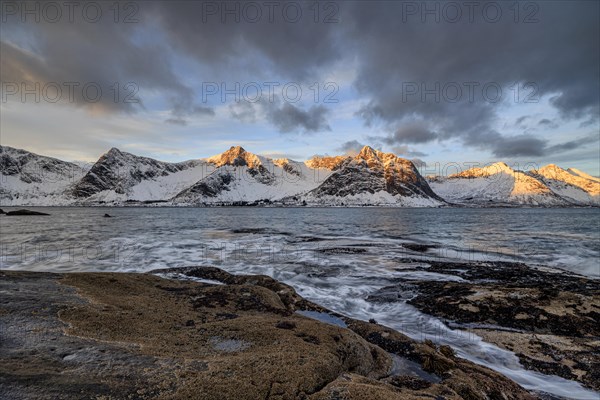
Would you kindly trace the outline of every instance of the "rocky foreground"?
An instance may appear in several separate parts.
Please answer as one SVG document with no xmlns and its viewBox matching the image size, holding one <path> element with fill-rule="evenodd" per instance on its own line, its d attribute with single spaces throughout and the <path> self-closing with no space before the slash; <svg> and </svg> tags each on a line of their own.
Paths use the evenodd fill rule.
<svg viewBox="0 0 600 400">
<path fill-rule="evenodd" d="M 427 267 L 410 268 L 410 265 L 423 265 L 416 260 L 406 259 L 403 271 L 420 270 L 463 278 L 457 281 L 439 281 L 399 280 L 397 284 L 383 288 L 369 297 L 371 302 L 385 302 L 404 301 L 408 293 L 412 294 L 409 303 L 425 313 L 436 316 L 451 326 L 470 331 L 487 341 L 516 354 L 524 368 L 577 381 L 596 391 L 600 391 L 600 281 L 557 271 L 533 268 L 524 264 L 504 262 L 461 263 L 428 261 Z"/>
<path fill-rule="evenodd" d="M 176 270 L 188 276 L 211 281 L 207 283 L 163 278 L 150 274 L 104 273 L 80 273 L 62 274 L 0 271 L 0 399 L 387 399 L 530 399 L 536 397 L 497 372 L 456 357 L 449 346 L 436 347 L 432 342 L 420 343 L 381 325 L 355 320 L 334 314 L 302 298 L 290 287 L 265 276 L 234 276 L 215 268 L 190 268 Z M 173 271 L 161 271 L 168 276 Z"/>
</svg>

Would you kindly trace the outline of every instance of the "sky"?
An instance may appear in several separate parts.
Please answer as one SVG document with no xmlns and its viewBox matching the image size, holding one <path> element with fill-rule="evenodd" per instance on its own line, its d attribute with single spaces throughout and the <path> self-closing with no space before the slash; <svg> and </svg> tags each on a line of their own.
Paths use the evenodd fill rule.
<svg viewBox="0 0 600 400">
<path fill-rule="evenodd" d="M 215 155 L 237 144 L 256 154 L 304 160 L 316 155 L 354 154 L 366 145 L 416 161 L 430 174 L 445 174 L 446 169 L 502 161 L 524 170 L 551 163 L 577 168 L 594 175 L 600 175 L 600 10 L 598 1 L 449 2 L 375 1 L 189 1 L 0 2 L 0 56 L 1 100 L 0 107 L 0 143 L 67 160 L 94 161 L 111 147 L 166 161 L 178 161 Z"/>
</svg>

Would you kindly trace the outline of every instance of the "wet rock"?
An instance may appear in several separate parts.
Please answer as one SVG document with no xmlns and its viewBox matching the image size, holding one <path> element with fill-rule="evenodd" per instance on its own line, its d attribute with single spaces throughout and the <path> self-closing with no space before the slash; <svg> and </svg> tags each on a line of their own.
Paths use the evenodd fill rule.
<svg viewBox="0 0 600 400">
<path fill-rule="evenodd" d="M 236 276 L 215 268 L 177 269 L 184 274 L 219 281 L 224 285 L 212 285 L 190 281 L 164 279 L 151 274 L 105 273 L 52 274 L 0 271 L 0 290 L 3 294 L 0 306 L 0 324 L 5 327 L 0 355 L 0 388 L 11 398 L 31 399 L 126 398 L 144 399 L 157 398 L 249 399 L 264 398 L 319 399 L 405 399 L 425 397 L 455 399 L 468 395 L 472 398 L 493 398 L 498 389 L 505 399 L 527 399 L 532 397 L 524 390 L 499 374 L 461 359 L 445 356 L 444 352 L 413 340 L 384 326 L 343 317 L 302 298 L 290 287 L 265 276 Z M 402 378 L 404 371 L 393 373 L 395 356 L 401 356 L 422 368 L 428 365 L 435 375 L 427 385 L 417 377 Z M 348 329 L 301 315 L 297 311 L 313 311 L 343 319 Z"/>
<path fill-rule="evenodd" d="M 281 329 L 285 329 L 292 330 L 295 328 L 296 328 L 296 324 L 290 321 L 285 321 L 279 321 L 276 325 L 277 328 Z"/>
<path fill-rule="evenodd" d="M 22 209 L 13 211 L 6 212 L 7 217 L 8 216 L 46 216 L 51 215 L 46 213 L 35 211 L 25 209 Z"/>
<path fill-rule="evenodd" d="M 589 279 L 567 273 L 532 268 L 524 264 L 503 262 L 463 263 L 430 261 L 427 272 L 459 276 L 465 280 L 458 282 L 420 281 L 414 279 L 384 288 L 370 295 L 367 300 L 377 302 L 405 301 L 422 311 L 446 321 L 453 327 L 470 330 L 490 342 L 516 353 L 525 368 L 578 381 L 594 390 L 600 390 L 600 384 L 595 373 L 600 365 L 600 354 L 597 350 L 597 339 L 600 335 L 600 281 Z M 402 298 L 401 293 L 411 292 L 410 299 Z"/>
<path fill-rule="evenodd" d="M 446 345 L 443 345 L 439 347 L 440 354 L 441 352 L 445 357 L 450 358 L 451 358 L 455 356 L 455 352 L 454 351 L 450 346 Z"/>
<path fill-rule="evenodd" d="M 402 388 L 406 388 L 417 391 L 429 388 L 432 384 L 426 380 L 415 377 L 407 376 L 394 376 L 386 381 L 396 387 Z"/>
<path fill-rule="evenodd" d="M 414 243 L 406 243 L 402 244 L 402 246 L 407 249 L 418 252 L 425 252 L 430 249 L 438 246 L 434 245 L 426 244 Z"/>
<path fill-rule="evenodd" d="M 172 281 L 146 274 L 108 274 L 98 273 L 57 275 L 0 271 L 0 290 L 10 291 L 10 297 L 4 296 L 0 324 L 15 328 L 3 334 L 3 350 L 0 354 L 0 386 L 15 398 L 47 399 L 56 398 L 192 398 L 215 399 L 231 398 L 250 399 L 274 397 L 297 398 L 314 393 L 344 372 L 353 371 L 371 379 L 384 378 L 392 365 L 385 352 L 348 330 L 291 313 L 284 319 L 294 325 L 295 329 L 276 328 L 287 308 L 280 297 L 292 296 L 284 286 L 263 277 L 235 277 L 223 272 L 222 277 L 239 282 L 228 285 L 213 286 L 181 281 Z M 279 290 L 275 292 L 259 285 L 264 283 Z M 220 275 L 215 269 L 209 275 Z"/>
<path fill-rule="evenodd" d="M 369 250 L 363 248 L 343 247 L 334 247 L 332 248 L 324 248 L 316 250 L 317 251 L 321 253 L 328 254 L 356 254 L 365 253 Z"/>
</svg>

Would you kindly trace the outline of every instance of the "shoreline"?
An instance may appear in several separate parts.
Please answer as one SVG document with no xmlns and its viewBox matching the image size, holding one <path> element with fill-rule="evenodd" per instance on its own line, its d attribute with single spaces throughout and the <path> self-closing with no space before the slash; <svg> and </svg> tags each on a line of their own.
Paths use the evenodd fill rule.
<svg viewBox="0 0 600 400">
<path fill-rule="evenodd" d="M 515 354 L 525 369 L 576 381 L 591 390 L 600 391 L 600 307 L 600 280 L 576 274 L 557 274 L 553 271 L 513 262 L 487 262 L 483 263 L 441 262 L 432 261 L 426 271 L 444 274 L 450 273 L 462 279 L 453 281 L 435 281 L 419 279 L 404 281 L 383 288 L 369 296 L 368 301 L 376 303 L 401 301 L 403 293 L 410 292 L 414 295 L 406 302 L 425 314 L 434 316 L 451 328 L 466 329 L 490 343 Z M 405 270 L 417 272 L 422 268 L 409 268 Z"/>
<path fill-rule="evenodd" d="M 425 395 L 449 398 L 497 398 L 502 394 L 512 399 L 528 399 L 537 397 L 496 372 L 455 356 L 451 348 L 426 341 L 421 343 L 382 325 L 356 320 L 336 314 L 302 298 L 290 287 L 265 276 L 232 275 L 216 268 L 186 268 L 185 275 L 222 283 L 214 284 L 166 279 L 151 274 L 119 273 L 48 273 L 0 271 L 2 289 L 7 293 L 0 305 L 0 319 L 4 328 L 0 388 L 15 398 L 37 398 L 43 392 L 49 398 L 59 392 L 63 398 L 77 398 L 82 393 L 99 398 L 124 398 L 127 392 L 134 398 L 187 398 L 192 392 L 204 398 L 292 398 L 333 399 L 343 393 L 351 398 L 419 398 Z M 297 311 L 308 311 L 341 319 L 346 328 L 301 315 Z"/>
<path fill-rule="evenodd" d="M 542 205 L 537 206 L 526 204 L 522 205 L 514 204 L 501 204 L 487 205 L 469 204 L 451 203 L 434 206 L 409 206 L 393 204 L 375 204 L 355 205 L 351 204 L 341 205 L 308 204 L 304 205 L 294 204 L 248 204 L 244 205 L 240 204 L 213 204 L 195 205 L 187 204 L 175 205 L 171 204 L 165 205 L 161 201 L 157 203 L 153 203 L 136 202 L 132 204 L 73 204 L 51 205 L 2 205 L 0 208 L 99 208 L 172 208 L 176 209 L 181 208 L 326 208 L 343 208 L 356 209 L 369 208 L 396 209 L 500 209 L 600 209 L 600 205 L 566 205 L 562 206 Z"/>
</svg>

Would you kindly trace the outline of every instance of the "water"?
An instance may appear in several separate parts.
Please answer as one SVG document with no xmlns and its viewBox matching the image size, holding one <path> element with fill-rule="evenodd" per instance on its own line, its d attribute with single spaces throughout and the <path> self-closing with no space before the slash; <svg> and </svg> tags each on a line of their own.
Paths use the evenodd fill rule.
<svg viewBox="0 0 600 400">
<path fill-rule="evenodd" d="M 0 217 L 0 268 L 63 272 L 70 271 L 119 271 L 142 272 L 160 268 L 200 265 L 214 265 L 233 273 L 266 274 L 291 285 L 303 296 L 337 312 L 364 320 L 373 318 L 418 340 L 429 338 L 437 342 L 451 345 L 460 356 L 492 368 L 508 376 L 526 388 L 569 398 L 598 398 L 598 394 L 585 389 L 575 382 L 523 370 L 514 354 L 487 343 L 471 333 L 449 328 L 438 320 L 422 313 L 404 302 L 373 304 L 365 300 L 368 295 L 389 284 L 392 278 L 442 280 L 461 280 L 458 276 L 401 270 L 400 258 L 428 259 L 491 260 L 519 261 L 556 268 L 559 273 L 576 273 L 600 279 L 600 209 L 436 209 L 344 208 L 38 208 L 52 215 L 43 217 Z M 410 244 L 417 243 L 432 246 L 425 253 L 410 250 Z M 105 213 L 111 214 L 114 218 L 102 218 Z"/>
</svg>

